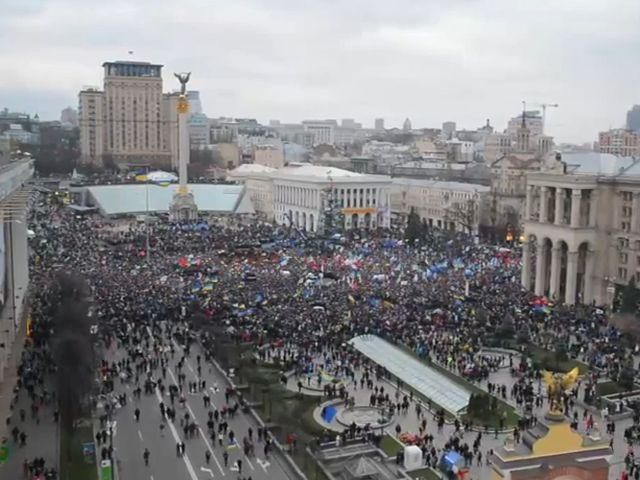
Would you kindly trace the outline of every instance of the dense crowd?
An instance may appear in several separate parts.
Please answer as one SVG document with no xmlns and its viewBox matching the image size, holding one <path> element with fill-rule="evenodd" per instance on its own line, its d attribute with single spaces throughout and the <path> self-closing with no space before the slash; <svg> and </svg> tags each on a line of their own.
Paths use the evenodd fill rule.
<svg viewBox="0 0 640 480">
<path fill-rule="evenodd" d="M 501 360 L 479 353 L 483 343 L 508 331 L 526 341 L 551 349 L 563 343 L 570 354 L 593 366 L 604 367 L 614 376 L 633 353 L 621 345 L 619 331 L 608 325 L 605 310 L 594 305 L 577 307 L 558 305 L 541 308 L 540 299 L 520 287 L 518 250 L 478 244 L 471 236 L 432 230 L 416 245 L 407 245 L 398 231 L 354 232 L 328 239 L 304 238 L 290 229 L 263 222 L 224 218 L 187 226 L 173 225 L 161 219 L 150 227 L 150 251 L 146 251 L 146 226 L 119 220 L 108 221 L 96 216 L 78 216 L 45 201 L 32 227 L 35 233 L 30 245 L 33 282 L 44 286 L 54 270 L 73 270 L 88 281 L 98 334 L 106 341 L 129 338 L 128 326 L 178 325 L 187 319 L 192 328 L 206 330 L 212 325 L 223 326 L 227 335 L 256 344 L 258 356 L 277 355 L 293 369 L 303 369 L 310 359 L 329 354 L 343 360 L 343 366 L 360 363 L 358 355 L 343 348 L 347 341 L 360 334 L 374 334 L 401 344 L 471 378 L 486 378 Z M 38 405 L 51 399 L 42 378 L 48 367 L 47 299 L 37 294 L 34 304 L 35 347 L 25 354 L 21 368 L 21 386 L 33 401 L 32 415 L 37 415 Z M 511 369 L 524 379 L 509 392 L 499 385 L 489 386 L 497 396 L 517 398 L 518 404 L 542 402 L 542 394 L 529 388 L 535 372 L 530 365 L 517 364 L 510 360 Z M 475 450 L 453 438 L 455 448 Z M 408 408 L 407 402 L 398 402 L 398 408 Z"/>
</svg>

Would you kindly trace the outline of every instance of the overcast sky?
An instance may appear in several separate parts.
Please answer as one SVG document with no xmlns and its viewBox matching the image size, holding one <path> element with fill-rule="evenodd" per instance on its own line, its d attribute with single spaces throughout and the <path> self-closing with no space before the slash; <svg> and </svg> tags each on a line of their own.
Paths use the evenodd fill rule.
<svg viewBox="0 0 640 480">
<path fill-rule="evenodd" d="M 263 122 L 273 119 L 292 122 L 308 118 L 353 118 L 370 127 L 376 117 L 384 117 L 387 127 L 399 126 L 407 116 L 416 127 L 439 127 L 444 120 L 455 120 L 461 128 L 477 128 L 488 118 L 499 131 L 505 128 L 507 119 L 518 112 L 523 99 L 532 107 L 541 102 L 560 103 L 560 108 L 548 111 L 547 128 L 559 143 L 595 141 L 598 130 L 623 126 L 627 109 L 640 100 L 640 0 L 226 0 L 0 0 L 0 107 L 40 114 L 43 119 L 58 119 L 61 108 L 77 105 L 77 92 L 84 85 L 102 85 L 102 62 L 127 58 L 164 64 L 165 91 L 178 87 L 173 71 L 192 71 L 191 89 L 200 89 L 204 111 L 210 116 L 254 117 Z"/>
</svg>

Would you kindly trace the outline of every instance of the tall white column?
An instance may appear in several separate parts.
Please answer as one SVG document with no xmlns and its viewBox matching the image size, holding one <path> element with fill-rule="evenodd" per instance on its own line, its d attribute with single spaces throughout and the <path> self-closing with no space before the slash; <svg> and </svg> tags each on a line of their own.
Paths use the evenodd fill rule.
<svg viewBox="0 0 640 480">
<path fill-rule="evenodd" d="M 560 276 L 561 254 L 561 250 L 559 246 L 554 246 L 551 251 L 551 266 L 550 279 L 549 298 L 558 299 L 560 292 Z"/>
<path fill-rule="evenodd" d="M 597 220 L 598 198 L 599 193 L 597 189 L 592 189 L 590 196 L 589 219 L 589 227 L 595 227 Z M 640 210 L 638 213 L 640 216 Z"/>
<path fill-rule="evenodd" d="M 569 251 L 567 254 L 567 272 L 566 287 L 565 304 L 571 305 L 575 303 L 576 291 L 577 261 L 578 255 L 578 251 Z"/>
<path fill-rule="evenodd" d="M 576 228 L 580 227 L 580 209 L 582 192 L 578 189 L 573 189 L 571 197 L 571 227 Z"/>
<path fill-rule="evenodd" d="M 593 291 L 594 279 L 593 280 L 594 270 L 595 256 L 593 251 L 588 250 L 586 256 L 585 263 L 584 286 L 583 296 L 582 301 L 586 304 L 591 303 L 595 298 L 595 292 Z"/>
<path fill-rule="evenodd" d="M 179 157 L 179 185 L 181 189 L 186 188 L 188 178 L 187 167 L 189 160 L 190 149 L 189 134 L 187 123 L 188 113 L 178 113 L 178 129 L 179 151 L 178 149 Z"/>
<path fill-rule="evenodd" d="M 531 286 L 531 248 L 528 242 L 525 242 L 522 249 L 522 262 L 521 283 L 523 287 L 529 290 Z"/>
<path fill-rule="evenodd" d="M 564 222 L 564 189 L 557 187 L 555 194 L 555 224 L 560 225 Z"/>
<path fill-rule="evenodd" d="M 546 223 L 548 220 L 548 187 L 542 186 L 540 189 L 540 202 L 539 223 Z"/>
<path fill-rule="evenodd" d="M 536 267 L 535 290 L 535 294 L 540 296 L 544 294 L 545 278 L 545 270 L 546 270 L 544 262 L 545 262 L 545 245 L 542 241 L 538 241 L 537 245 L 536 254 Z"/>
<path fill-rule="evenodd" d="M 529 221 L 531 219 L 531 215 L 533 199 L 533 192 L 534 186 L 532 185 L 527 185 L 526 192 L 526 198 L 524 219 L 525 221 Z"/>
</svg>

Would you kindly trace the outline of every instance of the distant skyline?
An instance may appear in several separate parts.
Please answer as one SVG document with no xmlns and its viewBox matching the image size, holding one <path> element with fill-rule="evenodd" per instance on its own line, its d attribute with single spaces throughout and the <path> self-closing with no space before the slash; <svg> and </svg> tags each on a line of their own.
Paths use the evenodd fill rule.
<svg viewBox="0 0 640 480">
<path fill-rule="evenodd" d="M 640 46 L 640 2 L 636 0 L 542 0 L 515 2 L 511 0 L 332 0 L 236 0 L 232 2 L 147 0 L 28 0 L 3 1 L 0 29 L 4 47 L 0 53 L 0 108 L 39 114 L 42 119 L 57 119 L 65 106 L 77 107 L 77 93 L 85 85 L 102 86 L 102 62 L 127 59 L 164 64 L 164 91 L 178 87 L 173 71 L 193 71 L 189 88 L 200 91 L 204 113 L 210 116 L 253 117 L 266 124 L 271 118 L 292 123 L 311 118 L 352 118 L 371 128 L 375 118 L 385 118 L 385 127 L 401 127 L 405 118 L 410 118 L 414 128 L 439 127 L 443 121 L 455 121 L 459 128 L 473 129 L 484 125 L 487 117 L 499 132 L 519 110 L 523 99 L 532 110 L 540 103 L 558 103 L 561 107 L 547 111 L 547 131 L 558 142 L 594 142 L 599 131 L 624 126 L 627 110 L 640 101 L 640 63 L 636 59 Z"/>
</svg>

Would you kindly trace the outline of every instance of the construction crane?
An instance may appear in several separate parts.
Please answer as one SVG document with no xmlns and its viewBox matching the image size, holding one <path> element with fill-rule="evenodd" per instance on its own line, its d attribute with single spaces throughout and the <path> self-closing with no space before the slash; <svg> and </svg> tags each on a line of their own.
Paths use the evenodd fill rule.
<svg viewBox="0 0 640 480">
<path fill-rule="evenodd" d="M 543 103 L 538 105 L 542 108 L 542 122 L 543 132 L 544 134 L 544 130 L 546 123 L 546 109 L 549 108 L 555 108 L 559 107 L 559 104 Z"/>
</svg>

